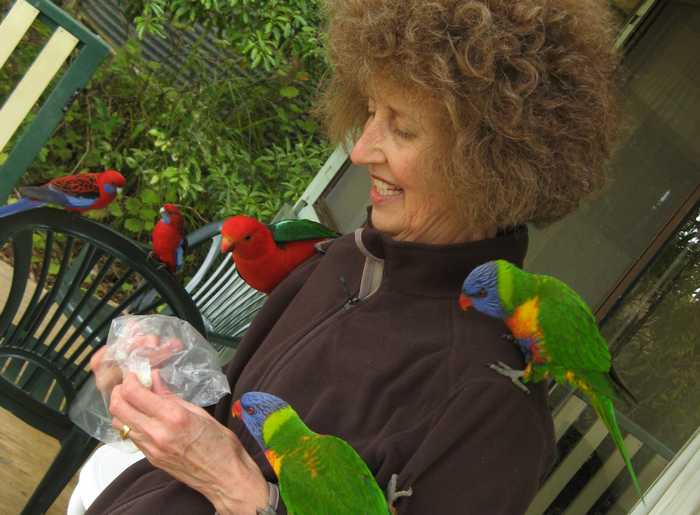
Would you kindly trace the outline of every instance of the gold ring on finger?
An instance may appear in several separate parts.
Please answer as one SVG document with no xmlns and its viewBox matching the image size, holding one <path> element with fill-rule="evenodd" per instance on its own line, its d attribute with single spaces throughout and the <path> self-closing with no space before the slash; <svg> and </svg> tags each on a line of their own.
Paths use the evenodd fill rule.
<svg viewBox="0 0 700 515">
<path fill-rule="evenodd" d="M 126 440 L 131 430 L 131 429 L 128 425 L 124 424 L 121 429 L 120 428 L 119 434 L 122 440 Z"/>
</svg>

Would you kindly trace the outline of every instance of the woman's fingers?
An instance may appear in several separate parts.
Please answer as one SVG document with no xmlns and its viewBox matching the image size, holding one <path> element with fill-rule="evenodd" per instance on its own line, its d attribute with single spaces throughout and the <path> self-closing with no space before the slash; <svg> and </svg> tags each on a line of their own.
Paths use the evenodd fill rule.
<svg viewBox="0 0 700 515">
<path fill-rule="evenodd" d="M 113 417 L 113 427 L 115 418 L 128 425 L 132 430 L 141 428 L 149 424 L 151 417 L 134 404 L 134 400 L 140 397 L 138 389 L 145 393 L 153 395 L 150 391 L 142 386 L 138 381 L 134 374 L 128 374 L 123 384 L 114 387 L 110 400 L 109 410 Z M 121 430 L 121 425 L 114 427 Z"/>
</svg>

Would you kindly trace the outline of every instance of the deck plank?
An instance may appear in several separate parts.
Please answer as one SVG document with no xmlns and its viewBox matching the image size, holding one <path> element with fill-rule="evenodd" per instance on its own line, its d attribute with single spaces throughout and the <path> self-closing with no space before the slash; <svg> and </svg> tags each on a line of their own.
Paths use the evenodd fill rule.
<svg viewBox="0 0 700 515">
<path fill-rule="evenodd" d="M 36 486 L 45 473 L 59 449 L 58 441 L 26 424 L 6 410 L 0 408 L 0 475 L 0 505 L 3 509 L 3 513 L 19 513 Z M 49 515 L 65 515 L 70 495 L 75 487 L 77 473 L 47 513 Z"/>
</svg>

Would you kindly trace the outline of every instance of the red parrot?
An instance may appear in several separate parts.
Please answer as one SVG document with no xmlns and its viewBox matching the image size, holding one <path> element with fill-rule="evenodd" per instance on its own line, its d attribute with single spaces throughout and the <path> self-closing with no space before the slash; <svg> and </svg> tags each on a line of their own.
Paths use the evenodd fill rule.
<svg viewBox="0 0 700 515">
<path fill-rule="evenodd" d="M 251 287 L 264 293 L 269 293 L 297 266 L 316 253 L 315 244 L 329 238 L 336 238 L 338 234 L 319 223 L 309 220 L 284 220 L 268 225 L 248 216 L 240 215 L 225 219 L 221 231 L 221 253 L 230 252 L 239 274 Z"/>
<path fill-rule="evenodd" d="M 84 212 L 84 211 L 101 209 L 107 206 L 116 196 L 126 184 L 125 178 L 116 170 L 106 170 L 98 173 L 85 173 L 55 178 L 40 186 L 20 187 L 21 199 L 17 202 L 0 208 L 0 217 L 6 216 L 50 204 L 56 204 L 69 211 Z"/>
<path fill-rule="evenodd" d="M 184 224 L 184 220 L 180 212 L 176 206 L 168 203 L 163 206 L 160 210 L 160 219 L 156 224 L 152 232 L 152 252 L 156 259 L 167 266 L 168 270 L 173 274 L 180 269 L 184 261 L 185 239 Z"/>
</svg>

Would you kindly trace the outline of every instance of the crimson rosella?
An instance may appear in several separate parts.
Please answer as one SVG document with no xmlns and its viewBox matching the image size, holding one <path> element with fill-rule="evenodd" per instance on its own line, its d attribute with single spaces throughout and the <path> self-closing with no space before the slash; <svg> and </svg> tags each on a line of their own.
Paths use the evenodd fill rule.
<svg viewBox="0 0 700 515">
<path fill-rule="evenodd" d="M 156 259 L 167 266 L 168 270 L 173 274 L 180 269 L 184 261 L 185 239 L 184 220 L 182 215 L 175 205 L 167 203 L 160 210 L 160 218 L 154 227 L 152 234 L 152 252 Z"/>
<path fill-rule="evenodd" d="M 83 212 L 105 208 L 116 196 L 126 184 L 125 178 L 116 170 L 108 170 L 98 173 L 83 173 L 55 178 L 40 186 L 19 187 L 21 197 L 18 202 L 0 208 L 0 217 L 6 216 L 50 204 L 58 205 L 69 211 Z"/>
</svg>

